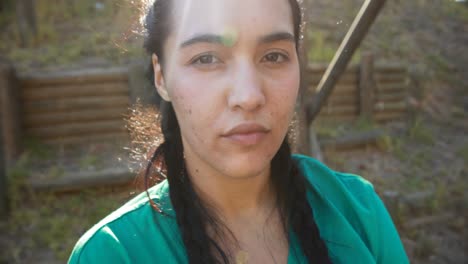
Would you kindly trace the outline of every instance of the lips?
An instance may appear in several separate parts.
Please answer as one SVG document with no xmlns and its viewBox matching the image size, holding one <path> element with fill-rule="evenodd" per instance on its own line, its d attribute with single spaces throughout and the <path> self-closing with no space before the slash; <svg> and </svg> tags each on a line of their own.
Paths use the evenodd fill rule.
<svg viewBox="0 0 468 264">
<path fill-rule="evenodd" d="M 221 136 L 227 139 L 234 143 L 242 145 L 249 146 L 257 144 L 264 139 L 266 135 L 270 130 L 263 126 L 257 123 L 243 123 L 234 127 Z"/>
</svg>

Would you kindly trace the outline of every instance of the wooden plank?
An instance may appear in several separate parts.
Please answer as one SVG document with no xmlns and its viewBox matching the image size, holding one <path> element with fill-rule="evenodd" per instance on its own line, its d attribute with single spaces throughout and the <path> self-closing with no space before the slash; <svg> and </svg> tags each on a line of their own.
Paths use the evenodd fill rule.
<svg viewBox="0 0 468 264">
<path fill-rule="evenodd" d="M 327 68 L 329 65 L 328 64 L 316 63 L 309 63 L 307 70 L 308 73 L 316 73 L 322 75 L 326 72 Z M 355 64 L 351 64 L 353 65 L 348 65 L 346 68 L 346 72 L 348 72 L 356 74 L 359 70 L 359 66 Z"/>
<path fill-rule="evenodd" d="M 85 109 L 77 111 L 58 112 L 42 113 L 30 113 L 24 116 L 24 125 L 26 128 L 39 127 L 45 127 L 53 125 L 69 123 L 89 122 L 93 121 L 104 120 L 123 120 L 123 115 L 129 110 L 125 107 L 119 107 L 115 108 L 111 108 L 103 109 L 98 111 L 94 109 Z"/>
<path fill-rule="evenodd" d="M 128 97 L 129 91 L 128 84 L 125 82 L 111 82 L 109 83 L 100 83 L 77 85 L 62 85 L 31 87 L 26 87 L 22 89 L 22 98 L 24 101 L 45 100 L 49 100 L 54 99 L 83 97 L 90 96 L 127 95 Z"/>
<path fill-rule="evenodd" d="M 375 112 L 392 111 L 404 111 L 406 110 L 408 105 L 407 104 L 406 102 L 379 102 L 374 105 L 374 110 Z"/>
<path fill-rule="evenodd" d="M 338 121 L 349 122 L 355 121 L 358 117 L 358 115 L 356 114 L 349 114 L 331 115 L 327 115 L 322 113 L 321 112 L 317 118 L 317 122 L 334 122 Z"/>
<path fill-rule="evenodd" d="M 348 114 L 353 115 L 358 114 L 358 107 L 355 105 L 341 105 L 339 106 L 324 106 L 322 112 L 323 110 L 323 114 L 327 115 L 331 115 L 338 114 L 336 115 L 344 114 Z"/>
<path fill-rule="evenodd" d="M 399 120 L 405 117 L 405 112 L 398 111 L 396 112 L 390 112 L 386 111 L 388 112 L 376 112 L 374 118 L 375 121 L 382 122 Z"/>
<path fill-rule="evenodd" d="M 47 127 L 34 128 L 30 128 L 26 130 L 27 133 L 33 136 L 43 139 L 56 138 L 74 136 L 87 136 L 91 135 L 98 134 L 110 133 L 120 131 L 125 131 L 125 124 L 122 119 L 118 121 L 102 121 L 82 123 L 76 123 L 56 125 Z"/>
<path fill-rule="evenodd" d="M 2 132 L 3 136 L 0 140 L 0 144 L 4 144 L 4 151 L 6 166 L 12 165 L 21 152 L 21 128 L 20 103 L 15 70 L 11 64 L 7 63 L 0 63 L 0 107 L 2 115 L 0 119 L 2 123 Z"/>
<path fill-rule="evenodd" d="M 375 72 L 375 78 L 376 82 L 381 83 L 403 83 L 406 81 L 407 77 L 407 75 L 403 73 L 397 72 L 398 73 L 391 72 L 387 73 L 381 72 Z"/>
<path fill-rule="evenodd" d="M 358 76 L 357 72 L 346 72 L 338 79 L 337 84 L 337 85 L 346 84 L 353 84 L 357 85 L 358 81 Z M 322 77 L 322 75 L 318 74 L 311 74 L 307 76 L 307 79 L 310 84 L 317 86 L 320 81 Z"/>
<path fill-rule="evenodd" d="M 319 113 L 323 104 L 333 91 L 339 77 L 345 70 L 355 51 L 359 46 L 386 1 L 384 0 L 366 0 L 363 4 L 359 12 L 346 35 L 332 61 L 328 67 L 321 81 L 317 87 L 317 95 L 315 96 L 306 104 L 308 121 L 311 122 Z"/>
<path fill-rule="evenodd" d="M 395 63 L 380 63 L 376 65 L 376 72 L 383 73 L 393 73 L 406 74 L 407 72 L 406 68 L 401 64 Z"/>
<path fill-rule="evenodd" d="M 100 68 L 90 69 L 84 69 L 69 71 L 56 71 L 48 73 L 37 73 L 39 72 L 25 73 L 18 76 L 21 82 L 21 86 L 31 86 L 35 87 L 40 86 L 56 85 L 71 84 L 96 83 L 127 81 L 129 76 L 127 76 L 128 70 L 126 67 L 115 67 L 117 68 L 104 69 Z"/>
<path fill-rule="evenodd" d="M 378 93 L 376 96 L 376 102 L 386 102 L 384 103 L 391 102 L 400 102 L 405 101 L 407 97 L 407 93 L 405 92 L 398 92 L 394 93 Z"/>
<path fill-rule="evenodd" d="M 95 109 L 96 111 L 101 110 L 106 108 L 121 107 L 125 107 L 129 105 L 129 96 L 118 95 L 120 96 L 89 97 L 85 97 L 70 99 L 48 100 L 42 101 L 38 101 L 26 102 L 23 108 L 25 113 L 33 113 L 31 112 L 41 113 L 63 111 L 68 111 L 84 109 Z"/>
<path fill-rule="evenodd" d="M 379 139 L 386 135 L 385 131 L 378 129 L 369 131 L 361 132 L 357 132 L 340 137 L 339 138 L 331 139 L 320 140 L 320 145 L 326 149 L 329 148 L 335 148 L 333 149 L 340 148 L 338 149 L 347 148 L 352 148 L 364 145 L 376 143 L 378 139 Z"/>
<path fill-rule="evenodd" d="M 355 95 L 357 96 L 358 89 L 357 85 L 337 85 L 332 93 L 333 95 L 342 94 Z M 315 87 L 309 87 L 309 91 L 313 92 L 314 88 Z"/>
<path fill-rule="evenodd" d="M 406 70 L 403 66 L 399 65 L 392 66 L 388 66 L 390 70 L 385 72 L 385 68 L 380 70 L 378 65 L 375 66 L 374 75 L 376 82 L 381 83 L 403 83 L 407 81 L 407 77 Z M 314 69 L 306 69 L 307 76 L 307 80 L 313 84 L 318 84 L 322 76 L 325 72 L 326 65 L 320 65 L 319 67 L 315 66 Z M 358 82 L 359 71 L 357 65 L 353 65 L 352 69 L 347 69 L 339 78 L 338 80 L 344 83 L 349 82 Z"/>
<path fill-rule="evenodd" d="M 372 120 L 374 107 L 375 95 L 374 65 L 374 60 L 372 54 L 368 53 L 363 55 L 362 57 L 360 73 L 359 90 L 360 101 L 359 108 L 359 113 L 362 117 L 367 119 Z"/>
<path fill-rule="evenodd" d="M 357 106 L 359 102 L 358 96 L 357 96 L 354 94 L 349 95 L 345 94 L 344 95 L 338 94 L 332 94 L 328 100 L 327 101 L 326 105 L 332 106 L 347 105 L 352 105 Z"/>
<path fill-rule="evenodd" d="M 406 89 L 407 85 L 404 83 L 395 83 L 387 84 L 377 83 L 376 87 L 378 93 L 395 92 L 395 93 L 399 92 L 403 92 L 407 90 Z"/>
<path fill-rule="evenodd" d="M 102 134 L 96 134 L 81 136 L 70 136 L 54 138 L 50 138 L 42 139 L 42 142 L 52 145 L 70 145 L 87 144 L 91 143 L 107 141 L 122 142 L 129 142 L 129 137 L 128 133 L 123 131 L 121 132 L 117 132 L 109 132 Z"/>
</svg>

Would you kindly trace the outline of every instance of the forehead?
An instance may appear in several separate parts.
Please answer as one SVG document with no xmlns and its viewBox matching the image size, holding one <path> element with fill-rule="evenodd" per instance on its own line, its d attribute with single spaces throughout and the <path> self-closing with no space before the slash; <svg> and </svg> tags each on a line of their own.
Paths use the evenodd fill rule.
<svg viewBox="0 0 468 264">
<path fill-rule="evenodd" d="M 175 27 L 172 32 L 176 35 L 176 42 L 182 42 L 185 38 L 200 34 L 204 34 L 233 35 L 237 38 L 246 38 L 259 36 L 278 31 L 294 33 L 293 21 L 291 8 L 288 0 L 174 0 L 173 11 L 172 17 L 174 20 Z"/>
</svg>

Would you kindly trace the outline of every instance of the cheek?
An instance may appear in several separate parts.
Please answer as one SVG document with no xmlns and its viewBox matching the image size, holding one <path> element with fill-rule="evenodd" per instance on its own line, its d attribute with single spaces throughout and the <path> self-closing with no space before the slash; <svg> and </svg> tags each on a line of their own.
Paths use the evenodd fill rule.
<svg viewBox="0 0 468 264">
<path fill-rule="evenodd" d="M 170 94 L 173 105 L 175 111 L 182 131 L 187 137 L 196 138 L 204 144 L 208 133 L 212 130 L 213 120 L 216 120 L 216 113 L 220 111 L 214 103 L 217 102 L 216 96 L 213 90 L 213 84 L 186 74 L 184 78 L 180 78 L 170 84 Z"/>
<path fill-rule="evenodd" d="M 293 114 L 296 101 L 299 89 L 300 82 L 299 79 L 299 74 L 291 71 L 291 74 L 284 74 L 280 76 L 282 78 L 276 78 L 268 84 L 271 102 L 272 104 L 271 110 L 272 114 L 277 118 L 283 119 L 289 119 Z"/>
</svg>

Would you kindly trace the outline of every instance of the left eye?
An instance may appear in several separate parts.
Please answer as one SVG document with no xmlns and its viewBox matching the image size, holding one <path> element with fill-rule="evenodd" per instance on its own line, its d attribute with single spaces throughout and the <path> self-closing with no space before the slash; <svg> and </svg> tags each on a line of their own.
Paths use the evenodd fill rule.
<svg viewBox="0 0 468 264">
<path fill-rule="evenodd" d="M 287 56 L 283 54 L 277 52 L 273 52 L 273 53 L 266 54 L 262 60 L 268 62 L 276 63 L 280 63 L 286 61 L 287 61 Z"/>
</svg>

